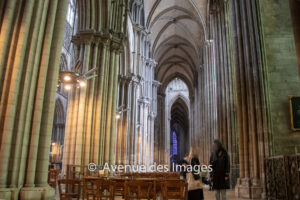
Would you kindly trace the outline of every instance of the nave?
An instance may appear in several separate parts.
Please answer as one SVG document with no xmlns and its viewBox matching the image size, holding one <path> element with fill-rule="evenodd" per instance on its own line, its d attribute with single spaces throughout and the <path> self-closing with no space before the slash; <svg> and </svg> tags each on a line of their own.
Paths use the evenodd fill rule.
<svg viewBox="0 0 300 200">
<path fill-rule="evenodd" d="M 59 182 L 72 181 L 70 188 L 84 198 L 85 179 L 96 179 L 92 184 L 93 195 L 100 195 L 102 184 L 120 178 L 124 197 L 132 184 L 135 196 L 139 190 L 131 181 L 143 181 L 147 183 L 145 188 L 150 187 L 147 197 L 154 198 L 174 192 L 174 187 L 168 190 L 168 181 L 182 183 L 184 197 L 204 194 L 204 199 L 214 199 L 214 195 L 227 195 L 227 199 L 300 199 L 299 155 L 300 141 L 300 27 L 300 0 L 98 0 L 0 0 L 0 199 L 11 200 L 51 200 L 59 197 L 68 187 L 59 192 Z M 108 170 L 94 173 L 95 168 L 103 169 L 106 165 L 117 166 L 143 167 L 144 176 L 160 175 L 153 180 L 136 174 L 132 177 L 133 169 L 125 169 L 118 173 Z M 203 168 L 200 174 L 190 171 L 175 170 L 171 167 L 178 164 Z M 152 172 L 151 167 L 162 165 L 164 173 Z M 209 183 L 214 191 L 209 191 Z M 175 177 L 167 178 L 172 173 Z"/>
</svg>

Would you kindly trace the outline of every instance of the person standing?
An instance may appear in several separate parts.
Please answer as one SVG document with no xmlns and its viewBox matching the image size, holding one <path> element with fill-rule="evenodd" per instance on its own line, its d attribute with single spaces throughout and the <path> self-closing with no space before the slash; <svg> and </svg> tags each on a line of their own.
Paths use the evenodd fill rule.
<svg viewBox="0 0 300 200">
<path fill-rule="evenodd" d="M 192 171 L 192 172 L 186 174 L 186 178 L 188 185 L 188 200 L 203 200 L 204 198 L 202 184 L 201 176 L 201 172 L 194 169 L 200 168 L 200 163 L 198 157 L 194 152 L 192 148 L 191 149 L 190 154 L 188 159 L 193 170 Z"/>
<path fill-rule="evenodd" d="M 210 175 L 212 184 L 212 188 L 215 192 L 216 200 L 227 200 L 227 195 L 225 190 L 230 189 L 229 177 L 230 171 L 230 159 L 228 154 L 226 150 L 223 146 L 221 142 L 219 140 L 215 140 L 213 144 L 213 151 L 210 157 L 210 163 L 212 166 L 213 171 L 212 171 Z"/>
</svg>

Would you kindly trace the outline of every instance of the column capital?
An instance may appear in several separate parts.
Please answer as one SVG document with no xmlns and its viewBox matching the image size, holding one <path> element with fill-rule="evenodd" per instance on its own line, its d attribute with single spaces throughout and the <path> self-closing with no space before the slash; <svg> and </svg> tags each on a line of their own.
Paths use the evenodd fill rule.
<svg viewBox="0 0 300 200">
<path fill-rule="evenodd" d="M 133 23 L 133 26 L 134 30 L 138 32 L 143 34 L 144 35 L 148 35 L 148 34 L 145 28 L 139 24 Z"/>
<path fill-rule="evenodd" d="M 162 84 L 160 82 L 156 80 L 152 80 L 152 85 L 157 88 L 158 87 Z"/>
<path fill-rule="evenodd" d="M 143 97 L 137 100 L 139 101 L 139 102 L 144 105 L 150 105 L 150 99 Z"/>
<path fill-rule="evenodd" d="M 137 84 L 141 82 L 141 77 L 136 75 L 132 73 L 131 74 L 123 75 L 119 75 L 119 80 L 123 80 L 127 82 L 128 83 L 133 83 Z"/>
<path fill-rule="evenodd" d="M 167 94 L 163 93 L 160 92 L 156 95 L 159 97 L 160 97 L 164 98 L 166 95 Z"/>
<path fill-rule="evenodd" d="M 151 67 L 155 68 L 157 65 L 158 64 L 154 59 L 150 58 L 145 58 L 145 64 L 150 66 Z"/>
<path fill-rule="evenodd" d="M 151 111 L 148 116 L 149 116 L 151 120 L 154 120 L 156 118 L 157 114 L 158 113 L 156 113 L 152 111 Z"/>
<path fill-rule="evenodd" d="M 90 30 L 82 30 L 72 37 L 72 41 L 73 43 L 78 45 L 81 44 L 87 44 L 94 43 L 98 44 L 101 43 L 105 45 L 110 45 L 110 46 L 113 50 L 117 50 L 121 51 L 123 46 L 123 43 L 125 36 L 124 34 L 111 32 L 112 33 L 106 32 L 108 31 L 102 32 L 96 32 L 96 31 L 92 29 Z"/>
</svg>

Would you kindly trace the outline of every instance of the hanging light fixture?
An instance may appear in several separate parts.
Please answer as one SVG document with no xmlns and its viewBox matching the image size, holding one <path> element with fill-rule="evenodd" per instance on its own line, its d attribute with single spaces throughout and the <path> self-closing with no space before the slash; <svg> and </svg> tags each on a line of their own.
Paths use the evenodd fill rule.
<svg viewBox="0 0 300 200">
<path fill-rule="evenodd" d="M 70 84 L 65 84 L 64 88 L 66 91 L 70 91 L 72 89 L 72 85 Z"/>
<path fill-rule="evenodd" d="M 116 118 L 117 120 L 121 118 L 122 113 L 126 112 L 130 109 L 126 108 L 128 109 L 124 109 L 125 106 L 123 106 L 125 105 L 121 106 L 117 109 L 116 114 Z"/>
<path fill-rule="evenodd" d="M 96 72 L 97 68 L 94 68 L 84 73 L 80 74 L 79 71 L 80 68 L 82 64 L 81 65 L 81 61 L 78 61 L 75 66 L 74 69 L 74 71 L 60 71 L 59 76 L 59 82 L 57 87 L 60 87 L 62 84 L 65 91 L 70 91 L 74 88 L 83 88 L 87 86 L 87 81 L 90 79 L 97 77 L 97 75 L 93 73 Z"/>
<path fill-rule="evenodd" d="M 86 81 L 84 80 L 80 80 L 79 83 L 80 87 L 85 87 L 86 85 Z"/>
</svg>

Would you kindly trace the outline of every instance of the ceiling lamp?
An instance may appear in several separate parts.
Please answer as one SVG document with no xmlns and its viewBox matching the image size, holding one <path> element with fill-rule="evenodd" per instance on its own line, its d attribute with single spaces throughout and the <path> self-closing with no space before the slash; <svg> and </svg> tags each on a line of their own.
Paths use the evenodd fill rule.
<svg viewBox="0 0 300 200">
<path fill-rule="evenodd" d="M 81 61 L 78 61 L 75 66 L 74 71 L 60 71 L 59 76 L 59 82 L 57 87 L 59 87 L 62 85 L 65 90 L 68 91 L 72 90 L 74 88 L 82 88 L 86 87 L 87 83 L 88 80 L 96 77 L 98 75 L 94 74 L 96 72 L 97 68 L 94 68 L 84 73 L 79 73 L 79 70 L 82 64 Z"/>
</svg>

